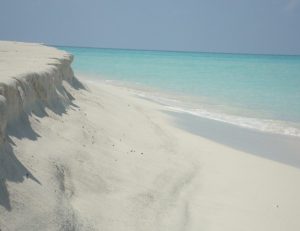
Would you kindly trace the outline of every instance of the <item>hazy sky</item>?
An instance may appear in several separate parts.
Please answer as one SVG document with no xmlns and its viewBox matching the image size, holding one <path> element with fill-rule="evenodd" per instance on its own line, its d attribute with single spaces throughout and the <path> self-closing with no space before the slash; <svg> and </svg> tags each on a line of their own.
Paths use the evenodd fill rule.
<svg viewBox="0 0 300 231">
<path fill-rule="evenodd" d="M 0 40 L 11 40 L 41 42 L 50 44 L 116 48 L 150 49 L 161 50 L 176 50 L 253 53 L 300 54 L 300 0 L 0 0 Z"/>
</svg>

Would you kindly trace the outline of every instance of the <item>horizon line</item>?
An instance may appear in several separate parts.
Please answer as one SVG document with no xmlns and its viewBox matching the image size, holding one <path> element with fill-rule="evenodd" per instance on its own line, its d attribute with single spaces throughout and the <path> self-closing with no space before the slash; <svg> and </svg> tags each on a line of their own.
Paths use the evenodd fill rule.
<svg viewBox="0 0 300 231">
<path fill-rule="evenodd" d="M 138 51 L 166 52 L 170 52 L 187 53 L 207 53 L 218 54 L 237 55 L 252 55 L 271 56 L 300 56 L 300 54 L 285 54 L 267 53 L 253 53 L 235 52 L 237 53 L 229 52 L 207 51 L 199 51 L 179 50 L 166 50 L 152 49 L 154 50 L 148 49 L 126 48 L 110 47 L 98 47 L 94 46 L 72 45 L 57 45 L 53 44 L 41 43 L 43 44 L 56 47 L 82 48 L 95 49 L 102 49 L 119 50 Z"/>
</svg>

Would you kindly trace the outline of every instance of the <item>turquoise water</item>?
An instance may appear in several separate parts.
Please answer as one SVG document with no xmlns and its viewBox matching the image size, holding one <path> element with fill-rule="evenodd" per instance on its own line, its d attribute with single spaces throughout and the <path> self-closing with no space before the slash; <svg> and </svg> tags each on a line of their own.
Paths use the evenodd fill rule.
<svg viewBox="0 0 300 231">
<path fill-rule="evenodd" d="M 119 83 L 128 84 L 140 89 L 140 95 L 159 101 L 167 105 L 170 109 L 189 113 L 255 129 L 271 132 L 300 136 L 300 56 L 266 55 L 250 55 L 182 52 L 146 51 L 111 49 L 86 48 L 66 47 L 58 47 L 74 54 L 75 58 L 73 65 L 75 72 L 107 80 L 112 80 Z"/>
</svg>

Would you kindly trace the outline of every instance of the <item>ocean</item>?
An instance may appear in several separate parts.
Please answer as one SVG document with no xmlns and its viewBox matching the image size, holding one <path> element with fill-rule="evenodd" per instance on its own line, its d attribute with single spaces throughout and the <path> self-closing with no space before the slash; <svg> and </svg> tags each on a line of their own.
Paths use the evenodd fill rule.
<svg viewBox="0 0 300 231">
<path fill-rule="evenodd" d="M 108 81 L 112 84 L 123 85 L 135 89 L 137 95 L 165 105 L 166 109 L 178 112 L 186 113 L 235 125 L 264 132 L 300 137 L 300 56 L 237 54 L 155 51 L 112 49 L 68 47 L 57 47 L 73 54 L 75 58 L 72 66 L 76 73 L 95 79 Z"/>
</svg>

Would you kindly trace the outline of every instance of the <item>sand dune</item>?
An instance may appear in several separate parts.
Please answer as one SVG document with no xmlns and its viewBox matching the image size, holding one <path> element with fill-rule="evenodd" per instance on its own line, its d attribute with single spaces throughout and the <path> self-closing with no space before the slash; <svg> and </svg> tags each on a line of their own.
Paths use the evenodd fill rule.
<svg viewBox="0 0 300 231">
<path fill-rule="evenodd" d="M 83 85 L 76 81 L 69 66 L 71 57 L 55 49 L 36 45 L 29 45 L 45 55 L 35 64 L 41 68 L 42 76 L 36 79 L 60 77 L 56 84 L 42 85 L 54 94 L 42 100 L 36 90 L 32 91 L 33 99 L 28 107 L 18 101 L 18 111 L 13 120 L 3 115 L 8 104 L 1 104 L 1 121 L 3 138 L 0 156 L 0 230 L 178 230 L 298 230 L 300 226 L 298 216 L 300 211 L 299 188 L 300 170 L 294 167 L 246 153 L 206 139 L 179 128 L 171 116 L 164 112 L 163 106 L 136 97 L 133 90 L 95 82 L 86 82 L 81 78 Z M 0 46 L 0 51 L 7 47 L 21 51 L 28 44 L 5 44 Z M 1 70 L 14 68 L 14 61 L 7 65 L 1 65 Z M 18 76 L 15 85 L 23 80 L 24 76 L 16 72 Z M 49 57 L 55 58 L 55 65 L 48 65 Z M 8 85 L 10 79 L 5 77 L 1 86 Z M 3 118 L 6 118 L 8 126 L 2 125 Z M 0 91 L 3 98 L 11 97 Z M 10 61 L 20 54 L 9 56 Z M 26 83 L 30 85 L 33 80 L 29 79 Z M 1 53 L 1 60 L 6 60 Z"/>
</svg>

